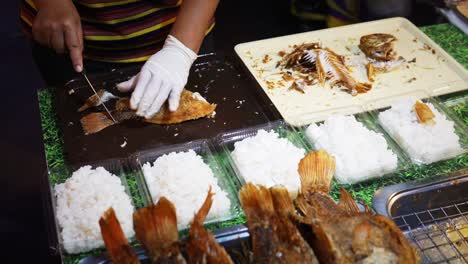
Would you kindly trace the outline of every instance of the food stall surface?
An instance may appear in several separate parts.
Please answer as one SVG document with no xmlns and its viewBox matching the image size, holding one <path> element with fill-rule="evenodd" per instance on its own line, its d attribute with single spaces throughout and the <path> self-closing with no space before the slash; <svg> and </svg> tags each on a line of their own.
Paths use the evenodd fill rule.
<svg viewBox="0 0 468 264">
<path fill-rule="evenodd" d="M 15 223 L 9 222 L 3 230 L 7 230 L 9 225 L 12 229 L 12 234 L 16 235 L 23 226 L 28 227 L 21 234 L 30 233 L 16 238 L 5 236 L 13 249 L 35 249 L 34 253 L 38 252 L 41 254 L 31 256 L 39 263 L 53 263 L 58 261 L 57 257 L 53 257 L 41 259 L 41 256 L 46 254 L 44 239 L 30 240 L 34 242 L 41 241 L 39 246 L 31 245 L 20 246 L 28 243 L 27 236 L 45 238 L 43 225 L 41 220 L 42 210 L 39 204 L 38 194 L 44 190 L 44 185 L 39 185 L 39 179 L 44 180 L 46 168 L 43 161 L 37 161 L 38 156 L 41 160 L 43 151 L 41 144 L 37 144 L 39 132 L 39 117 L 38 113 L 36 95 L 24 91 L 16 96 L 14 100 L 6 102 L 5 111 L 19 108 L 13 103 L 22 102 L 18 118 L 24 111 L 30 119 L 33 112 L 34 117 L 30 120 L 20 122 L 29 124 L 23 131 L 27 132 L 22 138 L 26 140 L 25 146 L 31 141 L 31 145 L 38 146 L 20 148 L 16 145 L 7 149 L 16 150 L 11 152 L 15 158 L 21 156 L 27 160 L 31 160 L 30 165 L 20 169 L 21 164 L 7 164 L 7 173 L 16 174 L 20 172 L 30 178 L 15 177 L 16 180 L 25 182 L 23 190 L 31 197 L 30 201 L 36 200 L 37 203 L 20 203 L 18 207 L 12 208 L 8 207 L 4 212 L 7 214 L 14 211 L 28 211 L 24 216 L 35 216 L 27 219 L 34 222 L 30 226 L 26 220 Z M 233 44 L 256 39 L 295 33 L 297 29 L 289 25 L 274 23 L 263 25 L 263 30 L 258 30 L 262 25 L 247 27 L 246 31 L 241 31 L 236 25 L 229 22 L 228 16 L 218 18 L 219 37 L 216 42 L 217 48 L 227 50 L 232 49 Z M 466 167 L 467 162 L 466 155 L 456 160 L 425 167 L 414 167 L 394 179 L 387 179 L 381 183 L 370 182 L 362 185 L 357 185 L 349 188 L 355 196 L 362 198 L 369 204 L 374 191 L 381 186 L 417 178 L 424 178 L 438 173 L 442 171 L 450 171 Z M 57 166 L 63 163 L 63 147 L 62 142 L 51 106 L 53 96 L 47 91 L 41 91 L 39 95 L 42 113 L 42 123 L 48 166 Z M 466 67 L 467 63 L 466 53 L 467 39 L 451 26 L 447 25 L 432 26 L 423 30 Z M 459 109 L 461 118 L 466 118 L 466 107 Z M 15 254 L 15 250 L 9 251 L 7 247 L 2 253 Z M 25 263 L 17 259 L 8 263 Z M 15 128 L 20 126 L 17 121 L 6 124 L 15 124 Z M 230 30 L 222 29 L 223 25 L 227 27 L 234 27 Z M 11 192 L 10 196 L 15 197 L 14 190 L 6 190 Z M 18 83 L 8 85 L 12 87 L 18 87 Z M 18 133 L 7 128 L 8 133 Z M 11 199 L 3 204 L 13 204 Z M 29 133 L 33 133 L 35 137 L 30 137 Z M 335 195 L 337 190 L 335 185 Z M 24 256 L 25 260 L 29 256 Z"/>
</svg>

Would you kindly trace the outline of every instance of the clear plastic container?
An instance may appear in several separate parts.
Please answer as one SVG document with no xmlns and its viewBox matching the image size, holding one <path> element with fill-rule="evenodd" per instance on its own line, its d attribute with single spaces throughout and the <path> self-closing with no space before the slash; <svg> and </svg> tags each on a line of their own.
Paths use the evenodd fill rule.
<svg viewBox="0 0 468 264">
<path fill-rule="evenodd" d="M 409 165 L 409 159 L 395 141 L 381 128 L 379 124 L 375 122 L 371 115 L 368 113 L 364 112 L 362 113 L 354 114 L 355 119 L 362 124 L 368 129 L 377 133 L 381 134 L 384 138 L 386 142 L 388 147 L 397 157 L 397 166 L 394 171 L 390 171 L 384 174 L 375 174 L 368 177 L 357 180 L 353 180 L 348 182 L 342 182 L 339 177 L 334 176 L 336 180 L 341 184 L 353 184 L 358 183 L 377 178 L 386 177 L 390 177 L 401 171 L 407 169 Z M 295 128 L 300 136 L 309 145 L 312 150 L 318 150 L 318 149 L 312 140 L 307 136 L 306 131 L 309 126 L 304 126 L 300 127 Z M 355 155 L 360 155 L 360 149 L 350 149 L 350 151 L 354 151 Z M 337 111 L 338 115 L 344 115 L 343 111 Z M 324 123 L 324 121 L 320 121 L 315 124 L 320 125 Z M 323 118 L 325 120 L 331 116 L 329 115 Z M 362 110 L 356 112 L 362 112 Z"/>
<path fill-rule="evenodd" d="M 214 155 L 213 147 L 208 140 L 197 140 L 182 144 L 167 146 L 152 150 L 144 151 L 137 153 L 130 158 L 130 163 L 134 170 L 137 170 L 143 183 L 143 188 L 149 203 L 156 202 L 158 201 L 152 201 L 152 197 L 143 173 L 143 165 L 148 162 L 152 163 L 161 156 L 174 152 L 185 152 L 191 150 L 203 158 L 204 163 L 210 167 L 215 177 L 217 178 L 219 187 L 226 192 L 231 203 L 229 214 L 222 217 L 214 218 L 208 217 L 204 224 L 217 223 L 234 219 L 242 215 L 242 211 L 237 196 L 237 185 L 239 184 L 222 166 Z M 187 226 L 179 227 L 180 232 L 181 231 L 189 227 Z M 203 194 L 204 198 L 207 194 Z M 194 208 L 197 210 L 200 208 Z"/>
<path fill-rule="evenodd" d="M 274 131 L 279 134 L 281 138 L 286 138 L 293 144 L 297 147 L 305 150 L 305 154 L 310 150 L 307 145 L 302 140 L 293 129 L 284 123 L 284 121 L 277 121 L 262 125 L 256 126 L 250 128 L 233 131 L 224 133 L 217 136 L 215 140 L 217 146 L 221 154 L 220 158 L 224 160 L 224 165 L 236 175 L 238 179 L 242 186 L 246 184 L 246 183 L 239 168 L 232 157 L 231 153 L 234 149 L 234 144 L 247 138 L 255 136 L 259 130 Z"/>
<path fill-rule="evenodd" d="M 130 181 L 132 186 L 133 179 L 126 178 L 130 175 L 124 170 L 124 165 L 122 161 L 118 159 L 112 159 L 98 162 L 72 166 L 67 166 L 65 165 L 50 169 L 48 172 L 48 178 L 50 189 L 50 194 L 51 194 L 49 206 L 52 206 L 49 211 L 53 214 L 54 223 L 51 223 L 49 230 L 50 250 L 55 254 L 59 254 L 63 260 L 65 255 L 71 255 L 64 249 L 64 242 L 61 234 L 62 229 L 57 218 L 57 199 L 54 187 L 58 184 L 63 183 L 72 176 L 73 172 L 84 166 L 89 165 L 94 169 L 98 167 L 102 167 L 112 174 L 120 178 L 121 183 L 124 187 L 126 194 L 129 196 L 132 206 L 138 208 L 138 201 L 142 199 L 143 194 L 141 188 L 137 185 L 130 187 L 128 182 Z M 83 242 L 96 242 L 91 240 Z M 104 249 L 104 247 L 96 248 L 97 249 Z M 133 238 L 129 239 L 133 241 Z"/>
<path fill-rule="evenodd" d="M 468 148 L 468 136 L 466 127 L 453 112 L 449 110 L 441 104 L 439 100 L 430 96 L 424 91 L 414 91 L 412 92 L 378 100 L 371 103 L 376 105 L 383 106 L 377 110 L 374 110 L 370 112 L 374 120 L 379 123 L 381 127 L 385 130 L 388 135 L 392 137 L 397 144 L 404 150 L 413 163 L 420 165 L 424 165 L 455 158 L 467 152 Z M 420 155 L 416 155 L 413 150 L 411 153 L 411 147 L 408 142 L 415 139 L 406 139 L 401 135 L 391 131 L 391 129 L 379 119 L 379 115 L 383 112 L 390 109 L 392 104 L 397 103 L 403 100 L 409 100 L 407 99 L 419 100 L 425 103 L 429 103 L 433 105 L 435 109 L 447 118 L 447 120 L 452 121 L 454 125 L 455 134 L 459 137 L 459 142 L 461 149 L 459 152 L 453 152 L 442 157 L 436 157 L 426 160 L 421 159 Z M 440 138 L 434 138 L 431 140 L 440 140 Z"/>
</svg>

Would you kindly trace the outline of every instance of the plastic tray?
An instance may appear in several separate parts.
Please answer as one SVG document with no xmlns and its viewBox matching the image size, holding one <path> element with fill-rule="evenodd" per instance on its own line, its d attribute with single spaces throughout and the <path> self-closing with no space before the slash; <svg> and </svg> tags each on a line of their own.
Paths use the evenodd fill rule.
<svg viewBox="0 0 468 264">
<path fill-rule="evenodd" d="M 242 215 L 242 211 L 237 196 L 237 187 L 239 184 L 219 163 L 213 154 L 213 150 L 208 140 L 203 139 L 186 143 L 159 148 L 154 150 L 150 150 L 137 153 L 130 158 L 132 167 L 139 172 L 140 178 L 143 183 L 143 189 L 148 202 L 149 203 L 156 202 L 158 201 L 152 201 L 152 197 L 145 179 L 142 168 L 145 163 L 149 162 L 153 163 L 158 158 L 166 154 L 173 152 L 185 152 L 189 150 L 192 150 L 203 158 L 204 162 L 210 167 L 218 181 L 220 188 L 226 191 L 231 202 L 230 214 L 223 217 L 213 218 L 207 218 L 205 224 L 217 223 L 225 221 L 231 220 Z M 179 227 L 179 230 L 183 230 L 188 227 Z"/>
<path fill-rule="evenodd" d="M 237 142 L 247 138 L 255 136 L 259 130 L 274 131 L 278 133 L 282 138 L 286 138 L 297 147 L 304 149 L 306 153 L 310 150 L 308 147 L 292 128 L 285 124 L 284 121 L 277 121 L 253 127 L 247 129 L 243 129 L 229 132 L 218 135 L 215 140 L 218 149 L 222 154 L 222 158 L 228 162 L 224 165 L 230 169 L 237 177 L 242 186 L 246 184 L 246 183 L 239 169 L 233 159 L 231 153 L 234 149 L 234 144 Z"/>
<path fill-rule="evenodd" d="M 393 153 L 397 155 L 398 164 L 395 170 L 386 174 L 363 179 L 349 184 L 353 184 L 377 178 L 385 177 L 389 177 L 395 174 L 408 168 L 409 164 L 409 159 L 404 152 L 398 145 L 383 129 L 372 117 L 369 113 L 360 113 L 354 115 L 357 121 L 363 124 L 366 128 L 370 130 L 378 133 L 382 135 L 385 139 L 389 148 L 390 148 Z M 306 134 L 306 130 L 309 126 L 304 126 L 296 128 L 298 132 L 301 136 L 305 142 L 309 144 L 311 149 L 318 150 L 314 143 L 310 140 Z M 353 149 L 356 155 L 359 155 L 360 149 Z M 315 123 L 318 124 L 322 124 L 325 122 L 323 121 Z M 345 183 L 340 183 L 341 184 L 347 184 Z"/>
<path fill-rule="evenodd" d="M 392 97 L 379 99 L 380 100 L 368 104 L 367 108 L 372 108 L 372 104 L 383 105 L 387 105 L 388 107 L 378 109 L 370 112 L 375 121 L 379 123 L 384 129 L 406 153 L 413 163 L 420 165 L 428 165 L 417 158 L 411 157 L 405 147 L 399 139 L 385 130 L 385 126 L 381 124 L 378 118 L 379 114 L 384 111 L 390 109 L 390 105 L 399 101 L 410 98 L 418 99 L 426 103 L 430 103 L 441 113 L 445 115 L 447 119 L 454 122 L 455 133 L 459 136 L 459 142 L 463 150 L 463 152 L 456 156 L 443 158 L 439 160 L 433 162 L 433 163 L 446 160 L 457 157 L 467 152 L 468 148 L 468 136 L 466 132 L 466 127 L 456 116 L 453 112 L 443 106 L 437 99 L 430 96 L 424 91 L 413 91 L 413 92 Z"/>
<path fill-rule="evenodd" d="M 48 206 L 52 206 L 49 211 L 53 214 L 53 217 L 48 217 L 54 221 L 50 223 L 49 232 L 49 246 L 52 254 L 60 255 L 63 259 L 65 255 L 70 255 L 65 250 L 63 246 L 63 240 L 61 234 L 61 228 L 58 222 L 56 209 L 57 203 L 57 198 L 55 194 L 54 188 L 56 184 L 64 183 L 68 179 L 70 178 L 73 172 L 83 166 L 89 165 L 94 169 L 98 167 L 104 167 L 106 170 L 120 178 L 121 182 L 125 189 L 125 191 L 130 198 L 132 206 L 137 207 L 142 204 L 138 201 L 142 198 L 143 193 L 139 185 L 134 185 L 130 174 L 125 171 L 123 162 L 118 159 L 111 159 L 98 162 L 72 166 L 60 166 L 49 170 L 48 175 L 51 198 Z M 132 187 L 129 186 L 129 181 L 131 182 Z"/>
</svg>

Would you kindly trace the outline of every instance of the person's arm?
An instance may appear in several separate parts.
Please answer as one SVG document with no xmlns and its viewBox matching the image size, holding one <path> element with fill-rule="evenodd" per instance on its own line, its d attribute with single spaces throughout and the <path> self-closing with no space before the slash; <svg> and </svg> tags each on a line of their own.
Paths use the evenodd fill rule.
<svg viewBox="0 0 468 264">
<path fill-rule="evenodd" d="M 185 45 L 196 53 L 198 52 L 207 30 L 214 15 L 214 13 L 219 2 L 219 0 L 184 0 L 175 23 L 170 34 L 175 37 Z"/>
<path fill-rule="evenodd" d="M 200 47 L 213 16 L 219 0 L 184 0 L 179 12 L 177 19 L 162 49 L 154 55 L 149 58 L 138 75 L 127 81 L 116 85 L 122 91 L 129 91 L 134 89 L 130 102 L 130 106 L 137 111 L 137 115 L 150 118 L 158 112 L 167 99 L 169 102 L 169 111 L 175 111 L 178 107 L 181 93 L 187 81 L 190 68 L 196 58 Z"/>
<path fill-rule="evenodd" d="M 64 53 L 68 50 L 73 67 L 77 72 L 81 72 L 83 67 L 83 60 L 82 56 L 83 46 L 83 38 L 80 17 L 74 5 L 71 0 L 34 0 L 34 3 L 37 9 L 37 13 L 32 26 L 33 39 L 42 45 L 53 49 L 58 53 Z"/>
</svg>

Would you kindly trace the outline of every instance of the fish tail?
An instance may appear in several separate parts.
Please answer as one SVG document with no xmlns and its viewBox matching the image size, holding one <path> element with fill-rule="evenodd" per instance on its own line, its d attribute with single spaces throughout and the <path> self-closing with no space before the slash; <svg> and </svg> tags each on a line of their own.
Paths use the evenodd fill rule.
<svg viewBox="0 0 468 264">
<path fill-rule="evenodd" d="M 338 203 L 338 206 L 346 212 L 349 213 L 356 213 L 360 212 L 360 210 L 357 204 L 351 194 L 343 188 L 341 186 L 341 194 L 340 199 Z"/>
<path fill-rule="evenodd" d="M 176 213 L 174 205 L 164 197 L 161 197 L 157 204 L 144 208 L 140 209 L 134 213 L 134 227 L 137 239 L 141 242 L 143 246 L 149 253 L 153 259 L 157 259 L 160 255 L 163 249 L 165 249 L 178 240 L 178 234 Z"/>
<path fill-rule="evenodd" d="M 114 124 L 114 123 L 105 113 L 99 112 L 95 112 L 97 113 L 91 113 L 81 118 L 80 120 L 83 130 L 86 135 L 96 133 Z"/>
<path fill-rule="evenodd" d="M 213 202 L 213 198 L 214 194 L 212 191 L 212 189 L 211 184 L 208 191 L 208 193 L 204 202 L 201 207 L 195 215 L 192 225 L 194 225 L 194 224 L 202 226 L 211 208 Z"/>
<path fill-rule="evenodd" d="M 281 186 L 275 186 L 270 188 L 271 195 L 272 197 L 275 210 L 278 215 L 286 217 L 291 217 L 295 215 L 294 205 L 292 200 L 287 189 Z"/>
<path fill-rule="evenodd" d="M 100 219 L 99 222 L 102 236 L 107 250 L 111 258 L 113 263 L 120 264 L 134 264 L 139 263 L 138 257 L 129 244 L 125 236 L 118 220 L 113 209 L 114 208 L 109 208 Z"/>
<path fill-rule="evenodd" d="M 313 192 L 320 192 L 328 194 L 330 190 L 330 186 L 335 172 L 335 159 L 324 150 L 319 150 L 310 153 L 306 156 L 300 161 L 298 171 L 300 176 L 302 193 Z"/>
<path fill-rule="evenodd" d="M 275 211 L 271 194 L 269 190 L 265 187 L 260 185 L 256 187 L 253 183 L 249 183 L 240 190 L 239 194 L 241 203 L 247 216 L 247 220 L 253 222 L 259 222 L 263 221 L 273 215 Z"/>
</svg>

